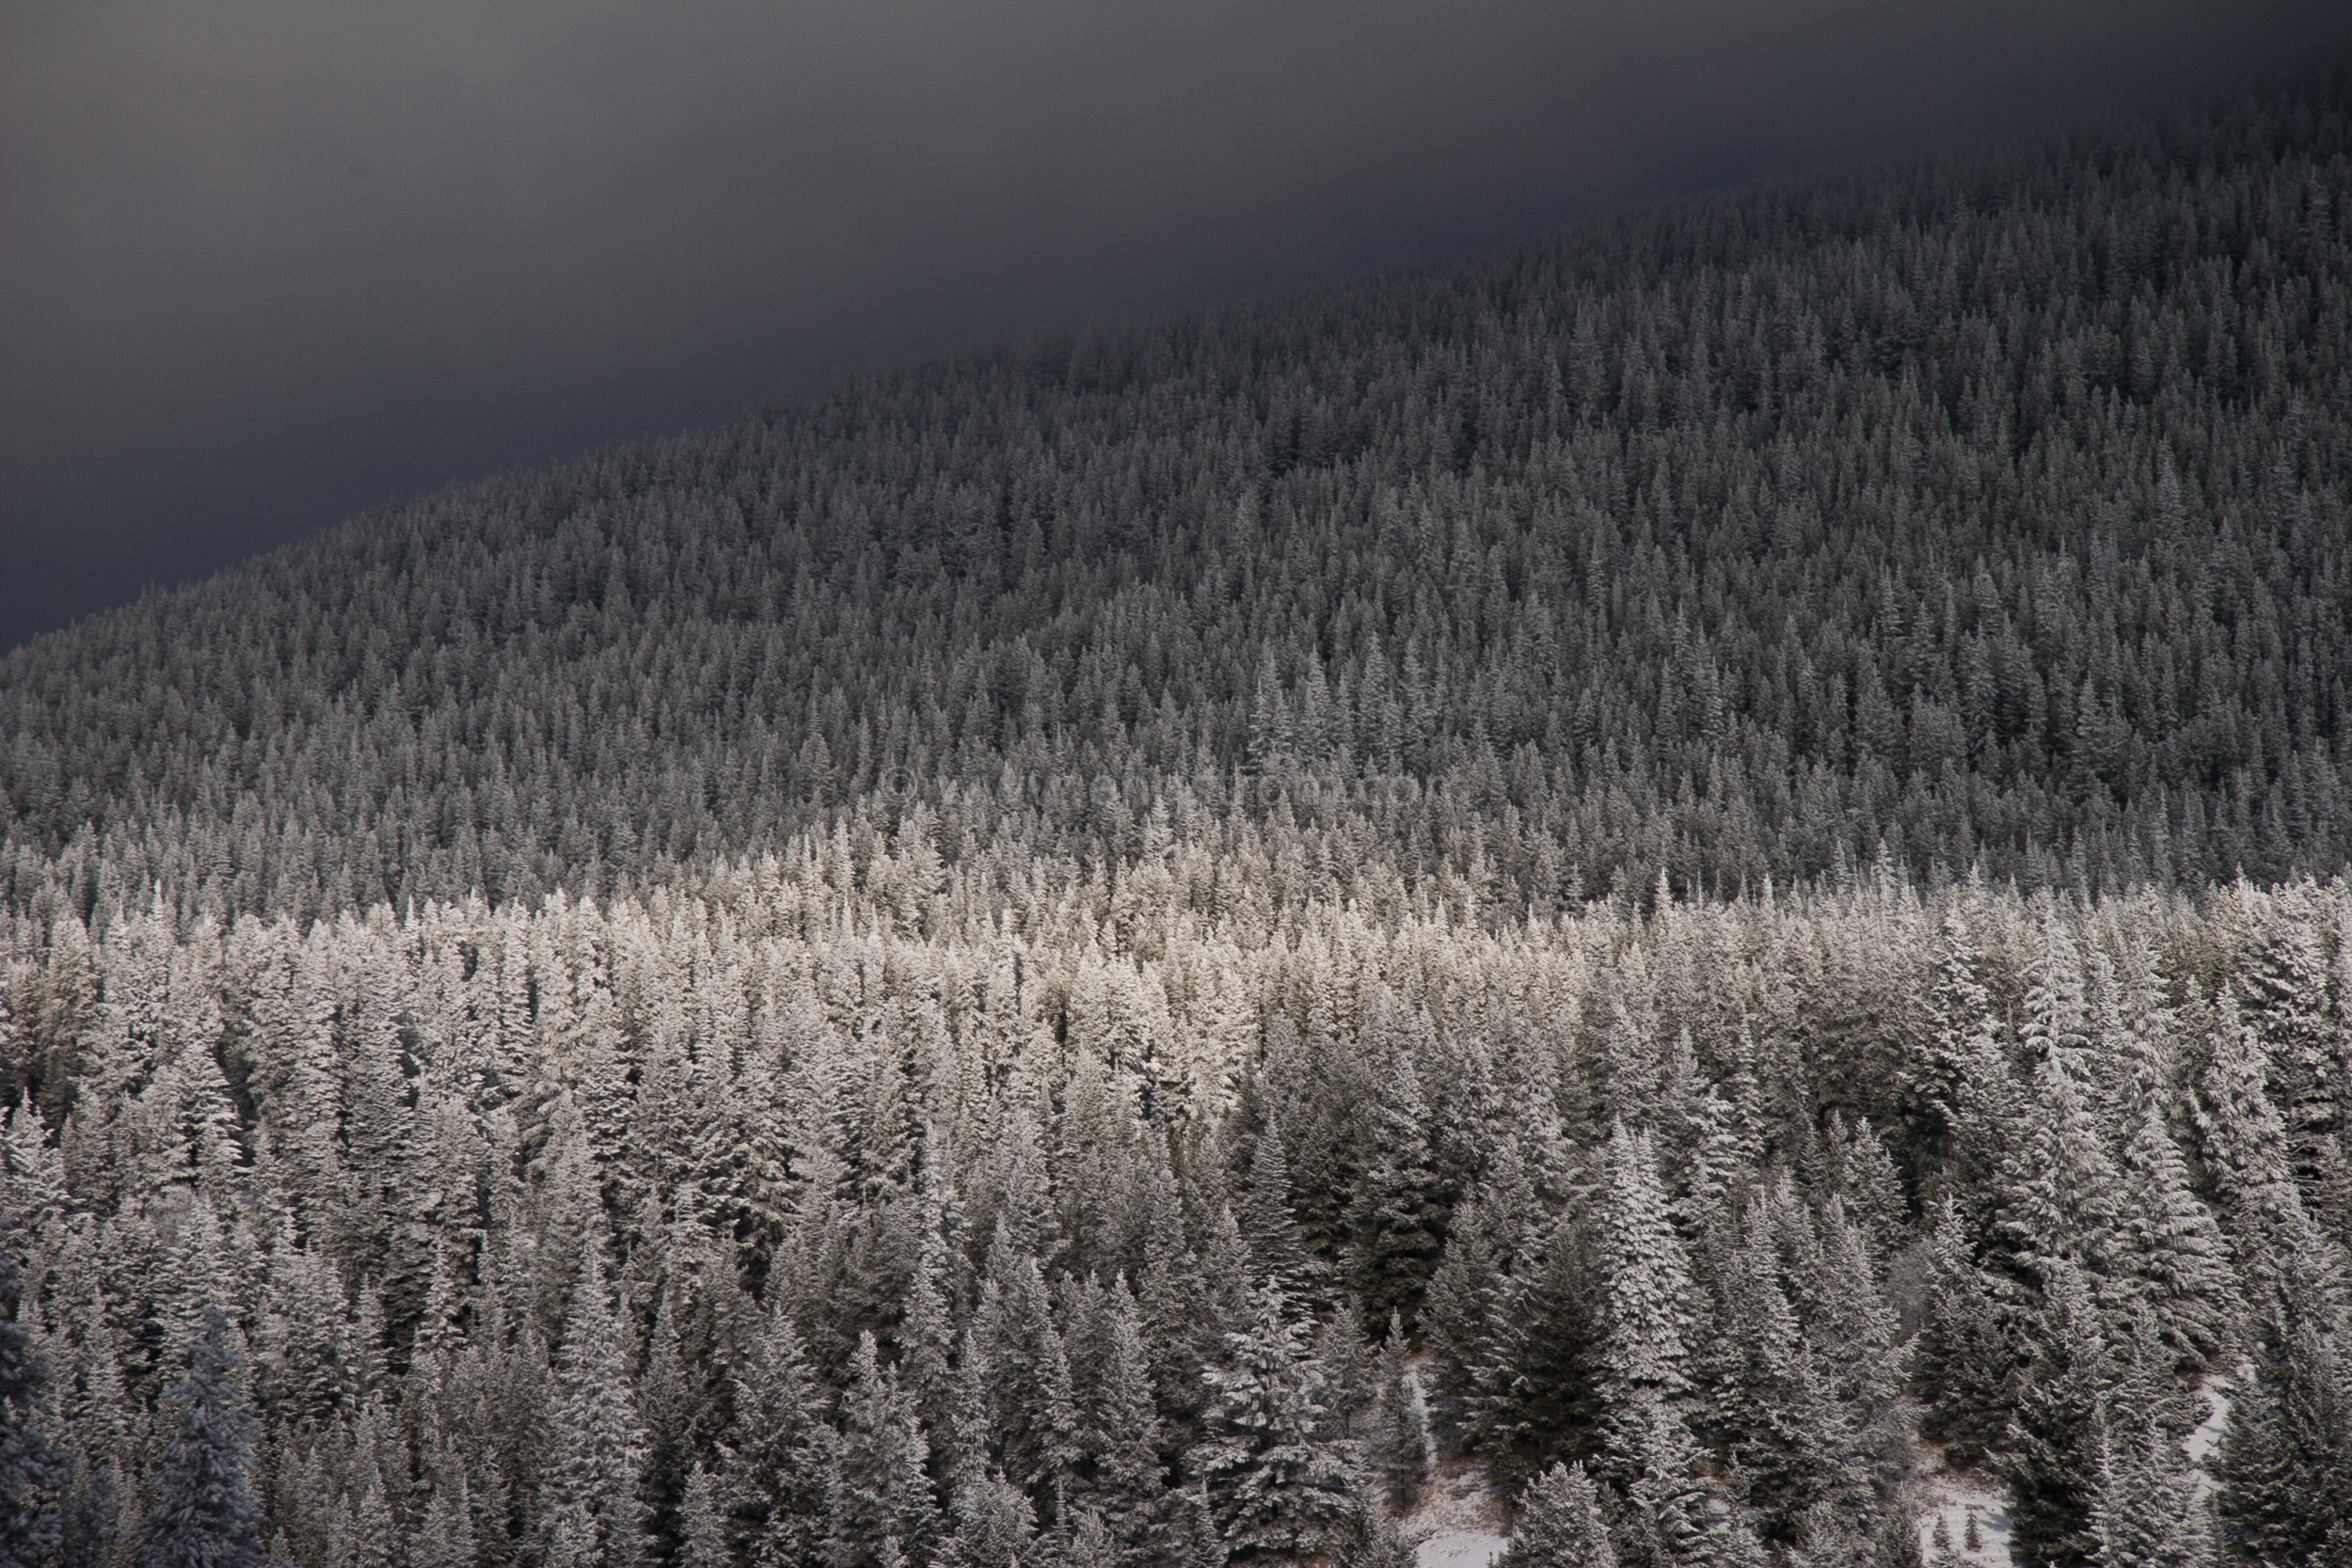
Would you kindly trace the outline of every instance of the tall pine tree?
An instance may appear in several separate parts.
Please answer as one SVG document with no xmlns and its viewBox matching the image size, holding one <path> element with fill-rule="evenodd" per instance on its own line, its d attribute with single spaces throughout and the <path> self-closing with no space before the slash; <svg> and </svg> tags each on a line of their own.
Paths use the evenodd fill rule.
<svg viewBox="0 0 2352 1568">
<path fill-rule="evenodd" d="M 217 1307 L 207 1307 L 201 1334 L 190 1344 L 187 1374 L 166 1395 L 166 1408 L 178 1412 L 179 1429 L 164 1450 L 153 1479 L 154 1502 L 137 1544 L 141 1568 L 260 1568 L 265 1560 L 262 1510 L 251 1490 L 259 1421 L 243 1384 L 244 1358 L 226 1317 Z"/>
<path fill-rule="evenodd" d="M 27 1331 L 18 1320 L 21 1274 L 17 1260 L 4 1247 L 14 1239 L 0 1218 L 0 1568 L 36 1568 L 58 1544 L 62 1521 L 57 1497 L 65 1479 L 63 1464 L 34 1419 L 48 1380 L 45 1368 L 32 1354 Z"/>
</svg>

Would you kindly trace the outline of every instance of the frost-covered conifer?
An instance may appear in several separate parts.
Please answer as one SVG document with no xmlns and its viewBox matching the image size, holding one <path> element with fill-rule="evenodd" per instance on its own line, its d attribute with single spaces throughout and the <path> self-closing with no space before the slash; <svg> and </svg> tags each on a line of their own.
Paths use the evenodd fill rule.
<svg viewBox="0 0 2352 1568">
<path fill-rule="evenodd" d="M 167 1394 L 167 1406 L 178 1427 L 164 1449 L 151 1481 L 154 1500 L 136 1544 L 140 1568 L 259 1568 L 265 1560 L 262 1509 L 250 1491 L 260 1424 L 242 1382 L 245 1362 L 232 1327 L 217 1307 L 206 1310 L 202 1333 L 190 1344 L 186 1374 Z"/>
<path fill-rule="evenodd" d="M 724 1503 L 750 1568 L 813 1568 L 825 1535 L 827 1512 L 839 1482 L 840 1447 L 838 1434 L 822 1418 L 819 1391 L 790 1321 L 779 1312 L 751 1326 L 732 1370 L 732 1422 L 721 1444 Z"/>
<path fill-rule="evenodd" d="M 63 1457 L 56 1453 L 37 1418 L 48 1381 L 47 1369 L 32 1354 L 28 1336 L 20 1319 L 22 1270 L 7 1248 L 16 1240 L 11 1227 L 0 1223 L 0 1568 L 34 1568 L 57 1545 L 61 1529 L 60 1495 L 67 1478 Z"/>
<path fill-rule="evenodd" d="M 1207 1371 L 1212 1396 L 1203 1440 L 1190 1452 L 1189 1465 L 1203 1485 L 1227 1560 L 1247 1563 L 1279 1561 L 1333 1552 L 1355 1537 L 1363 1523 L 1353 1446 L 1318 1439 L 1324 1414 L 1321 1370 L 1279 1286 L 1270 1280 L 1254 1292 L 1252 1316 L 1246 1329 L 1228 1334 L 1226 1364 Z"/>
<path fill-rule="evenodd" d="M 1350 1214 L 1354 1235 L 1352 1267 L 1356 1289 L 1375 1322 L 1393 1310 L 1403 1313 L 1408 1327 L 1416 1323 L 1423 1291 L 1439 1259 L 1447 1221 L 1447 1206 L 1431 1153 L 1427 1126 L 1428 1111 L 1417 1070 L 1410 1057 L 1399 1053 L 1381 1072 L 1363 1176 Z"/>
<path fill-rule="evenodd" d="M 1275 1276 L 1293 1299 L 1310 1303 L 1316 1298 L 1319 1273 L 1303 1243 L 1292 1204 L 1289 1168 L 1279 1128 L 1270 1121 L 1256 1142 L 1250 1166 L 1236 1195 L 1235 1218 L 1249 1251 L 1253 1277 Z"/>
<path fill-rule="evenodd" d="M 872 1334 L 862 1335 L 853 1355 L 842 1403 L 839 1463 L 826 1526 L 826 1555 L 843 1568 L 886 1568 L 884 1544 L 920 1562 L 930 1555 L 940 1534 L 937 1510 L 925 1466 L 930 1451 L 909 1396 L 899 1386 L 894 1370 L 881 1364 Z"/>
<path fill-rule="evenodd" d="M 589 1552 L 606 1568 L 628 1568 L 639 1560 L 644 1545 L 644 1510 L 640 1496 L 647 1442 L 633 1399 L 628 1354 L 605 1282 L 600 1249 L 590 1239 L 567 1310 L 540 1491 L 551 1554 L 558 1546 Z"/>
<path fill-rule="evenodd" d="M 1581 1465 L 1555 1464 L 1532 1482 L 1519 1501 L 1519 1517 L 1503 1561 L 1507 1568 L 1616 1568 L 1617 1560 L 1600 1504 L 1599 1492 Z"/>
<path fill-rule="evenodd" d="M 678 1530 L 680 1541 L 678 1561 L 681 1568 L 729 1568 L 733 1559 L 716 1479 L 697 1462 L 689 1470 L 679 1510 Z"/>
</svg>

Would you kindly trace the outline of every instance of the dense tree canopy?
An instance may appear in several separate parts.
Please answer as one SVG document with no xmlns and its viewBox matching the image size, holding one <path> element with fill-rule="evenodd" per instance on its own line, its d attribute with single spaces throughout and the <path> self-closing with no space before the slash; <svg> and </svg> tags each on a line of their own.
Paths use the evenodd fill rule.
<svg viewBox="0 0 2352 1568">
<path fill-rule="evenodd" d="M 1519 1517 L 1514 1563 L 1910 1565 L 1926 1465 L 2004 1488 L 2026 1561 L 2336 1563 L 2352 1545 L 2352 899 L 2344 698 L 2352 659 L 2352 87 L 2335 77 L 2020 150 L 1746 194 L 1587 227 L 1502 256 L 1177 323 L 1014 346 L 852 384 L 818 406 L 440 495 L 35 644 L 0 666 L 0 1549 L 82 1562 L 293 1560 L 311 1568 L 882 1568 L 1398 1562 L 1398 1513 L 1469 1463 Z"/>
<path fill-rule="evenodd" d="M 1656 883 L 1725 894 L 1871 861 L 2061 885 L 2331 874 L 2352 852 L 2344 714 L 2352 655 L 2352 127 L 2342 76 L 2005 151 L 1750 192 L 1581 227 L 1502 255 L 1176 322 L 1034 341 L 852 382 L 818 405 L 445 492 L 39 641 L 0 661 L 0 891 L 20 907 L 62 876 L 82 912 L 161 879 L 176 903 L 313 918 L 387 899 L 601 895 L 839 822 L 926 823 L 939 859 L 907 868 L 904 900 L 948 876 L 987 890 L 1040 874 L 1084 883 L 1177 841 L 1283 899 L 1324 879 L 1379 905 L 1448 895 L 1501 919 Z"/>
</svg>

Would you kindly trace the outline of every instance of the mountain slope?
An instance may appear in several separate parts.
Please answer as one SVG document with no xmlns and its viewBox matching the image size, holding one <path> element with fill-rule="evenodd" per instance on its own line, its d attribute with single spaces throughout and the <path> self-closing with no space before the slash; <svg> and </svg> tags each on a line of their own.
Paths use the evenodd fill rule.
<svg viewBox="0 0 2352 1568">
<path fill-rule="evenodd" d="M 0 663 L 0 805 L 20 907 L 61 853 L 79 896 L 161 880 L 192 906 L 321 913 L 386 897 L 605 891 L 870 807 L 886 827 L 922 800 L 948 854 L 1088 865 L 1130 855 L 1156 800 L 1191 836 L 1285 812 L 1300 832 L 1376 851 L 1409 887 L 1450 873 L 1504 914 L 1654 883 L 1727 890 L 1873 858 L 2050 882 L 2329 871 L 2352 850 L 2343 712 L 2351 657 L 2352 213 L 2346 86 L 2335 76 L 2226 106 L 1989 155 L 1752 193 L 1581 228 L 1501 256 L 1183 321 L 1027 343 L 857 381 L 818 406 L 442 493 L 40 641 Z"/>
</svg>

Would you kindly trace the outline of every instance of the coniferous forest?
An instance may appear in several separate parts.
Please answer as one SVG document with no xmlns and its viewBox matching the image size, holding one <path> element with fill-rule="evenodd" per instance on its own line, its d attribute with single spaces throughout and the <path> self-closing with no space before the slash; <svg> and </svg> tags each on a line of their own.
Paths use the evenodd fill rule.
<svg viewBox="0 0 2352 1568">
<path fill-rule="evenodd" d="M 1504 253 L 1192 318 L 1022 342 L 848 383 L 819 404 L 441 493 L 42 639 L 0 665 L 0 1565 L 354 1568 L 1402 1567 L 1433 1498 L 1484 1492 L 1510 1568 L 1768 1565 L 2352 1563 L 2352 78 L 2337 73 L 1994 151 L 1749 191 L 1586 225 Z"/>
</svg>

